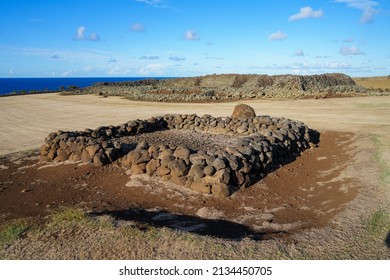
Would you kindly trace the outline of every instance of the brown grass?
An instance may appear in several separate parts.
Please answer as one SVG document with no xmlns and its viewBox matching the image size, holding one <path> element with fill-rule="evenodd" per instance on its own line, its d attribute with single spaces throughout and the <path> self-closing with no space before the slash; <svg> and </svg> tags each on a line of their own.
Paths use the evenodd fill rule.
<svg viewBox="0 0 390 280">
<path fill-rule="evenodd" d="M 367 88 L 380 89 L 386 91 L 386 90 L 390 91 L 390 76 L 382 76 L 380 77 L 369 77 L 353 78 L 354 81 L 359 85 Z"/>
<path fill-rule="evenodd" d="M 23 223 L 10 223 L 0 228 L 0 237 L 3 241 L 0 247 L 0 259 L 381 259 L 390 259 L 389 224 L 389 184 L 390 149 L 389 110 L 390 99 L 386 97 L 364 97 L 317 100 L 277 101 L 262 100 L 250 102 L 258 114 L 266 114 L 302 120 L 310 126 L 321 131 L 326 130 L 361 132 L 366 136 L 361 139 L 363 146 L 351 152 L 366 151 L 359 165 L 353 164 L 359 171 L 357 175 L 363 177 L 367 192 L 361 195 L 366 203 L 355 202 L 355 206 L 347 205 L 344 219 L 337 219 L 327 228 L 309 230 L 291 238 L 259 241 L 247 239 L 240 241 L 227 240 L 181 232 L 166 228 L 156 228 L 133 222 L 118 222 L 109 217 L 94 218 L 79 210 L 72 210 L 67 213 L 53 213 L 44 224 L 32 227 Z M 9 153 L 17 149 L 37 148 L 49 131 L 60 128 L 73 130 L 107 124 L 121 123 L 130 119 L 142 118 L 165 113 L 184 113 L 193 112 L 201 115 L 212 112 L 216 115 L 226 116 L 230 114 L 236 102 L 221 104 L 172 104 L 128 102 L 118 98 L 101 99 L 94 96 L 75 96 L 64 98 L 54 94 L 34 96 L 10 97 L 3 98 L 0 105 L 2 153 Z M 354 216 L 364 213 L 360 220 Z M 354 207 L 360 207 L 358 212 Z M 370 170 L 377 169 L 375 173 Z"/>
<path fill-rule="evenodd" d="M 337 244 L 322 244 L 322 249 L 327 248 L 327 250 L 319 250 L 314 244 L 323 242 L 318 236 L 313 240 L 313 245 L 293 242 L 287 242 L 276 239 L 272 240 L 257 241 L 246 239 L 239 241 L 226 240 L 182 232 L 166 228 L 157 228 L 133 222 L 118 224 L 109 216 L 104 216 L 97 218 L 90 217 L 84 213 L 74 209 L 64 209 L 62 214 L 58 212 L 51 216 L 46 224 L 34 228 L 24 233 L 24 237 L 12 237 L 0 252 L 0 259 L 149 259 L 153 260 L 164 259 L 218 259 L 222 260 L 233 259 L 379 259 L 386 258 L 390 256 L 377 251 L 378 247 L 377 237 L 379 230 L 381 233 L 384 227 L 384 212 L 375 212 L 370 220 L 364 220 L 363 224 L 367 229 L 367 235 L 365 231 L 354 240 L 345 243 Z M 57 216 L 67 217 L 60 223 Z M 75 216 L 75 220 L 70 219 Z"/>
</svg>

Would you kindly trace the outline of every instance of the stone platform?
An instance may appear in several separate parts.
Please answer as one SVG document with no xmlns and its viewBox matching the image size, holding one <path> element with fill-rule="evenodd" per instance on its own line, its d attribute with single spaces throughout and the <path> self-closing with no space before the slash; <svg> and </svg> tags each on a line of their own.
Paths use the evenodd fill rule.
<svg viewBox="0 0 390 280">
<path fill-rule="evenodd" d="M 278 118 L 267 116 L 255 116 L 250 110 L 240 117 L 240 113 L 232 115 L 236 117 L 214 117 L 210 115 L 198 116 L 194 114 L 185 115 L 181 114 L 170 114 L 151 118 L 147 120 L 133 120 L 121 125 L 102 127 L 80 131 L 59 131 L 51 133 L 45 140 L 45 144 L 41 148 L 41 160 L 60 162 L 68 160 L 75 162 L 79 161 L 92 163 L 98 166 L 108 164 L 115 161 L 130 170 L 130 174 L 146 174 L 159 177 L 163 180 L 170 181 L 176 184 L 219 197 L 226 197 L 232 194 L 240 188 L 249 186 L 280 165 L 293 160 L 304 150 L 315 145 L 317 134 L 308 128 L 304 123 L 283 118 Z"/>
</svg>

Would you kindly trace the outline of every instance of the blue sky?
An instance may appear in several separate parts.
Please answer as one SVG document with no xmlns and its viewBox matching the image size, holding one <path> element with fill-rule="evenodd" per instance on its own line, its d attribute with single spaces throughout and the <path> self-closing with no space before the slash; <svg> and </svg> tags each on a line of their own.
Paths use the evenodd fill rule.
<svg viewBox="0 0 390 280">
<path fill-rule="evenodd" d="M 0 0 L 0 77 L 85 77 L 122 76 L 133 77 L 156 76 L 191 76 L 220 73 L 303 74 L 317 74 L 329 72 L 341 72 L 354 76 L 390 75 L 390 0 L 344 0 L 296 1 L 224 0 L 59 0 L 54 1 L 36 0 Z"/>
</svg>

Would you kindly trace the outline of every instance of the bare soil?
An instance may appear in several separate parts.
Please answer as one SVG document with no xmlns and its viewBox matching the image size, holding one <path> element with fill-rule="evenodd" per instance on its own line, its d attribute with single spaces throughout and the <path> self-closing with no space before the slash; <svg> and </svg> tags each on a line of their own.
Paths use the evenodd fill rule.
<svg viewBox="0 0 390 280">
<path fill-rule="evenodd" d="M 355 137 L 352 133 L 344 133 L 326 132 L 321 135 L 321 141 L 319 147 L 305 152 L 295 161 L 278 169 L 256 184 L 238 192 L 228 199 L 217 199 L 209 195 L 200 194 L 183 187 L 153 179 L 147 176 L 129 177 L 123 169 L 114 163 L 103 167 L 75 163 L 56 164 L 40 163 L 36 154 L 32 153 L 16 157 L 8 156 L 0 159 L 0 215 L 2 222 L 17 218 L 42 218 L 58 207 L 80 207 L 94 215 L 108 214 L 118 219 L 130 219 L 156 226 L 163 226 L 213 236 L 238 239 L 247 236 L 257 239 L 261 239 L 270 234 L 292 233 L 307 228 L 322 227 L 349 203 L 357 194 L 359 187 L 351 183 L 354 179 L 342 175 L 350 159 L 346 150 Z"/>
</svg>

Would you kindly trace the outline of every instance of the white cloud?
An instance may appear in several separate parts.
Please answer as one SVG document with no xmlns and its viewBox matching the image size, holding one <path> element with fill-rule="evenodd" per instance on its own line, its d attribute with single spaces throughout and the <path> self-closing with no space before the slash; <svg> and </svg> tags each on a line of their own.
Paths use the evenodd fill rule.
<svg viewBox="0 0 390 280">
<path fill-rule="evenodd" d="M 138 59 L 143 60 L 155 60 L 159 59 L 159 56 L 149 56 L 143 55 L 145 56 L 142 56 Z"/>
<path fill-rule="evenodd" d="M 283 65 L 275 65 L 277 64 L 266 66 L 254 67 L 250 67 L 250 69 L 258 69 L 279 70 L 289 70 L 287 71 L 296 70 L 318 70 L 322 71 L 335 70 L 352 69 L 352 65 L 348 63 L 344 62 L 327 61 L 323 63 L 313 63 L 305 61 L 304 62 L 287 64 Z"/>
<path fill-rule="evenodd" d="M 49 58 L 52 62 L 58 60 L 57 56 L 61 59 L 61 63 L 51 64 L 51 67 L 57 67 L 56 71 L 59 75 L 67 69 L 76 68 L 80 65 L 97 65 L 101 64 L 105 68 L 108 60 L 113 57 L 117 57 L 119 55 L 126 58 L 126 54 L 122 54 L 114 53 L 110 51 L 106 51 L 90 48 L 81 48 L 76 50 L 62 49 L 40 48 L 25 47 L 11 46 L 4 46 L 0 45 L 0 53 L 10 55 L 8 56 L 27 57 L 35 57 L 41 59 L 44 61 Z M 11 66 L 7 67 L 11 69 Z"/>
<path fill-rule="evenodd" d="M 304 56 L 304 53 L 302 49 L 299 49 L 295 51 L 294 54 L 296 56 Z"/>
<path fill-rule="evenodd" d="M 188 40 L 192 41 L 195 40 L 199 40 L 200 38 L 196 32 L 194 31 L 187 30 L 185 34 L 185 39 Z"/>
<path fill-rule="evenodd" d="M 129 73 L 130 73 L 130 69 L 126 67 L 115 66 L 110 68 L 109 68 L 106 73 L 111 76 L 118 76 L 125 75 Z"/>
<path fill-rule="evenodd" d="M 162 75 L 167 67 L 167 65 L 165 64 L 148 64 L 147 66 L 140 68 L 137 72 L 142 75 Z"/>
<path fill-rule="evenodd" d="M 135 2 L 138 2 L 143 3 L 149 6 L 156 8 L 164 9 L 168 9 L 175 10 L 175 9 L 171 7 L 169 2 L 164 0 L 135 0 Z"/>
<path fill-rule="evenodd" d="M 134 1 L 139 2 L 147 4 L 152 6 L 156 6 L 162 3 L 164 3 L 164 1 L 160 0 L 136 0 Z"/>
<path fill-rule="evenodd" d="M 355 46 L 350 46 L 352 47 L 342 47 L 340 50 L 340 54 L 344 56 L 357 55 L 362 55 L 365 53 L 363 52 L 359 49 L 359 48 Z"/>
<path fill-rule="evenodd" d="M 91 72 L 95 70 L 95 67 L 94 67 L 90 65 L 86 65 L 88 66 L 84 66 L 82 70 L 86 72 Z"/>
<path fill-rule="evenodd" d="M 10 69 L 9 71 L 9 75 L 15 75 L 16 73 L 17 72 L 13 69 Z"/>
<path fill-rule="evenodd" d="M 284 33 L 280 31 L 278 31 L 269 35 L 269 40 L 272 41 L 282 40 L 287 38 L 287 35 Z"/>
<path fill-rule="evenodd" d="M 347 43 L 351 43 L 355 41 L 353 38 L 348 38 L 346 39 L 345 39 L 341 42 Z"/>
<path fill-rule="evenodd" d="M 73 72 L 72 70 L 67 70 L 65 71 L 61 74 L 61 75 L 65 77 L 72 76 Z"/>
<path fill-rule="evenodd" d="M 379 6 L 379 3 L 374 1 L 368 0 L 335 0 L 335 2 L 342 3 L 346 3 L 348 7 L 358 9 L 362 11 L 362 14 L 360 20 L 361 23 L 365 24 L 373 22 L 376 15 L 377 14 L 382 10 L 375 8 L 373 8 Z"/>
<path fill-rule="evenodd" d="M 76 31 L 75 38 L 77 40 L 83 40 L 98 41 L 100 40 L 100 36 L 96 33 L 95 32 L 90 34 L 88 37 L 86 34 L 86 27 L 84 26 L 79 26 Z"/>
<path fill-rule="evenodd" d="M 100 40 L 100 36 L 96 33 L 91 33 L 89 37 L 89 40 L 94 41 L 99 41 Z"/>
<path fill-rule="evenodd" d="M 85 34 L 86 28 L 83 26 L 81 26 L 77 28 L 76 32 L 75 39 L 80 40 L 86 39 L 85 38 Z"/>
<path fill-rule="evenodd" d="M 348 74 L 357 74 L 372 73 L 374 69 L 372 65 L 367 64 L 355 65 L 342 61 L 333 61 L 329 60 L 324 62 L 319 63 L 319 62 L 306 61 L 298 63 L 280 64 L 265 65 L 261 66 L 249 67 L 249 69 L 256 72 L 265 70 L 269 73 L 282 74 L 289 74 L 293 73 L 298 74 L 317 74 L 333 72 L 340 72 Z"/>
<path fill-rule="evenodd" d="M 331 69 L 349 69 L 353 66 L 351 64 L 344 62 L 325 62 L 323 66 L 324 68 Z"/>
<path fill-rule="evenodd" d="M 143 25 L 139 23 L 135 23 L 130 27 L 130 31 L 137 32 L 145 32 L 145 29 Z"/>
<path fill-rule="evenodd" d="M 169 60 L 176 61 L 183 61 L 187 59 L 183 57 L 174 56 L 170 55 L 169 58 Z"/>
<path fill-rule="evenodd" d="M 300 8 L 300 12 L 289 17 L 289 21 L 293 21 L 298 20 L 309 18 L 319 18 L 323 16 L 323 11 L 321 10 L 313 10 L 311 7 L 307 6 L 308 7 L 304 7 Z"/>
<path fill-rule="evenodd" d="M 224 58 L 223 57 L 211 56 L 206 56 L 205 59 L 212 60 L 224 60 Z"/>
</svg>

